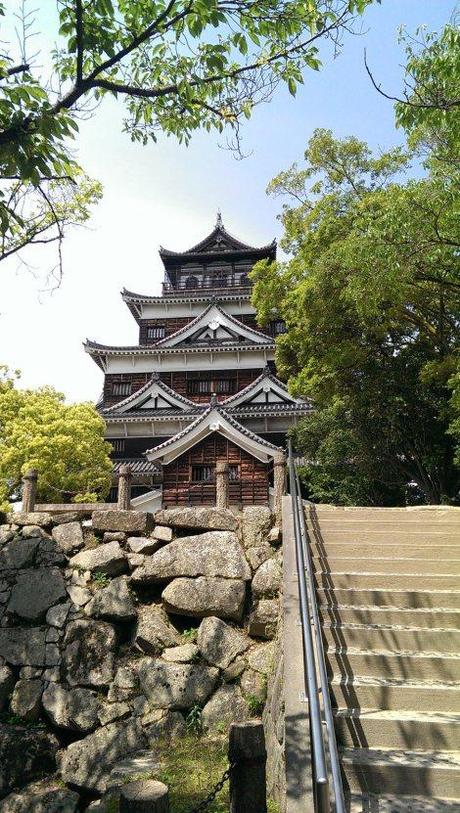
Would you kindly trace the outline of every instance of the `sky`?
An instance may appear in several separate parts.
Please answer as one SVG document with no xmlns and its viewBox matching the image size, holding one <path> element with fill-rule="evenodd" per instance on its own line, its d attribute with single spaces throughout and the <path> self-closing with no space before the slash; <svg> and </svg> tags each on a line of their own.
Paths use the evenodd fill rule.
<svg viewBox="0 0 460 813">
<path fill-rule="evenodd" d="M 245 242 L 261 246 L 282 235 L 278 216 L 282 202 L 267 197 L 265 189 L 272 177 L 296 161 L 301 161 L 308 140 L 317 127 L 330 128 L 337 137 L 354 135 L 368 142 L 376 150 L 403 143 L 403 132 L 395 129 L 392 103 L 382 98 L 372 87 L 363 64 L 364 48 L 374 74 L 388 92 L 396 95 L 401 88 L 404 58 L 398 39 L 398 27 L 404 23 L 411 32 L 424 23 L 431 30 L 438 30 L 448 21 L 457 5 L 453 0 L 385 0 L 368 8 L 362 19 L 361 36 L 346 36 L 341 54 L 335 58 L 326 48 L 323 53 L 324 66 L 320 72 L 305 71 L 305 83 L 294 100 L 284 88 L 279 90 L 270 104 L 259 106 L 243 131 L 244 160 L 237 160 L 217 134 L 196 134 L 188 148 L 160 135 L 158 143 L 144 147 L 132 143 L 122 131 L 122 104 L 106 99 L 93 118 L 80 124 L 77 158 L 88 174 L 102 182 L 105 193 L 86 227 L 70 230 L 64 244 L 64 277 L 56 291 L 43 291 L 53 260 L 46 248 L 37 247 L 26 257 L 33 267 L 22 267 L 14 257 L 2 263 L 0 305 L 0 362 L 22 371 L 22 386 L 33 387 L 49 384 L 65 394 L 68 401 L 97 400 L 102 388 L 102 372 L 84 352 L 81 343 L 86 337 L 110 344 L 135 344 L 138 340 L 138 327 L 119 294 L 123 287 L 144 294 L 159 294 L 163 273 L 158 254 L 159 245 L 181 251 L 202 239 L 213 228 L 220 207 L 225 227 Z M 53 0 L 41 0 L 39 43 L 44 50 L 52 46 L 55 34 Z"/>
</svg>

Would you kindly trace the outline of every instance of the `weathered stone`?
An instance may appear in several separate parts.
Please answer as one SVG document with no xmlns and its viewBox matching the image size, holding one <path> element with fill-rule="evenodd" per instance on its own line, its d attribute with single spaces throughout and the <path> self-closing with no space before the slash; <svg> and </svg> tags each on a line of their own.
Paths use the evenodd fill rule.
<svg viewBox="0 0 460 813">
<path fill-rule="evenodd" d="M 66 577 L 70 574 L 70 583 L 77 586 L 82 587 L 87 587 L 93 579 L 92 575 L 90 571 L 76 570 L 69 568 L 65 573 Z"/>
<path fill-rule="evenodd" d="M 5 665 L 0 667 L 0 711 L 2 711 L 7 703 L 9 696 L 12 691 L 14 686 L 15 680 L 13 673 L 9 667 Z"/>
<path fill-rule="evenodd" d="M 222 675 L 223 679 L 227 682 L 231 682 L 237 679 L 243 672 L 247 668 L 247 663 L 244 657 L 241 656 L 232 661 L 229 666 L 222 670 Z"/>
<path fill-rule="evenodd" d="M 272 557 L 263 563 L 256 572 L 253 579 L 251 587 L 253 595 L 258 598 L 263 597 L 273 597 L 279 592 L 282 576 L 282 569 L 278 557 Z"/>
<path fill-rule="evenodd" d="M 134 641 L 137 648 L 149 654 L 157 654 L 167 647 L 178 645 L 181 641 L 180 635 L 170 622 L 166 614 L 162 608 L 157 605 L 143 606 L 139 609 L 138 620 Z"/>
<path fill-rule="evenodd" d="M 21 788 L 44 774 L 54 772 L 56 765 L 56 755 L 59 745 L 57 739 L 50 733 L 39 729 L 13 725 L 0 724 L 0 795 L 4 795 L 13 789 Z"/>
<path fill-rule="evenodd" d="M 276 526 L 275 526 L 269 531 L 268 540 L 271 545 L 277 545 L 280 541 L 281 535 L 281 531 L 280 527 Z"/>
<path fill-rule="evenodd" d="M 14 538 L 14 531 L 11 530 L 9 526 L 4 527 L 0 528 L 0 545 L 4 545 L 5 544 Z"/>
<path fill-rule="evenodd" d="M 30 513 L 20 512 L 8 514 L 8 522 L 13 523 L 19 526 L 36 525 L 43 527 L 49 527 L 52 523 L 52 518 L 51 514 L 43 512 L 34 512 Z"/>
<path fill-rule="evenodd" d="M 46 628 L 42 627 L 37 627 L 33 628 L 4 628 L 0 629 L 0 654 L 9 664 L 23 666 L 21 665 L 42 666 L 45 660 L 45 638 Z"/>
<path fill-rule="evenodd" d="M 271 669 L 274 658 L 274 647 L 273 643 L 268 643 L 266 644 L 262 644 L 250 650 L 250 651 L 247 655 L 248 662 L 251 668 L 265 675 L 268 675 Z"/>
<path fill-rule="evenodd" d="M 36 566 L 42 566 L 49 567 L 53 566 L 64 567 L 67 563 L 67 556 L 58 547 L 54 540 L 46 538 L 41 540 L 36 555 Z"/>
<path fill-rule="evenodd" d="M 276 630 L 279 608 L 279 604 L 278 600 L 261 599 L 255 606 L 251 612 L 248 624 L 248 631 L 251 636 L 269 639 L 274 637 Z"/>
<path fill-rule="evenodd" d="M 142 716 L 147 714 L 150 709 L 149 704 L 147 698 L 143 695 L 139 695 L 132 700 L 133 715 L 138 716 Z"/>
<path fill-rule="evenodd" d="M 113 619 L 120 621 L 128 621 L 136 618 L 136 609 L 131 595 L 129 589 L 127 577 L 122 576 L 115 579 L 106 587 L 98 590 L 85 609 L 85 613 L 89 616 L 97 618 Z"/>
<path fill-rule="evenodd" d="M 21 530 L 21 534 L 23 538 L 42 538 L 46 536 L 46 531 L 37 525 L 26 525 L 28 526 L 23 526 Z"/>
<path fill-rule="evenodd" d="M 195 661 L 199 655 L 199 649 L 195 644 L 191 643 L 183 645 L 165 649 L 162 655 L 163 659 L 169 662 L 180 663 L 187 663 Z"/>
<path fill-rule="evenodd" d="M 240 682 L 241 690 L 246 697 L 251 697 L 255 698 L 261 702 L 265 702 L 267 691 L 267 684 L 266 677 L 259 672 L 252 669 L 248 669 L 241 675 Z"/>
<path fill-rule="evenodd" d="M 150 750 L 141 751 L 128 758 L 116 763 L 111 771 L 108 783 L 108 790 L 123 786 L 132 778 L 137 777 L 159 771 L 161 765 L 156 755 Z"/>
<path fill-rule="evenodd" d="M 196 704 L 201 705 L 208 699 L 216 684 L 218 676 L 218 669 L 201 665 L 183 664 L 172 664 L 150 658 L 144 658 L 139 662 L 138 671 L 140 685 L 152 708 L 165 708 L 178 710 L 190 708 Z"/>
<path fill-rule="evenodd" d="M 198 632 L 198 637 L 197 642 L 200 652 L 207 662 L 214 666 L 224 669 L 239 655 L 249 647 L 251 642 L 243 633 L 225 623 L 225 622 L 215 617 L 210 617 L 204 619 L 201 623 Z"/>
<path fill-rule="evenodd" d="M 158 739 L 168 739 L 185 736 L 187 733 L 187 726 L 183 715 L 178 711 L 165 710 L 154 710 L 144 716 L 141 721 L 143 725 L 151 747 L 155 748 Z M 153 716 L 159 712 L 161 716 L 156 720 Z"/>
<path fill-rule="evenodd" d="M 54 667 L 51 667 L 43 671 L 42 676 L 43 681 L 49 683 L 56 683 L 60 681 L 61 677 L 59 665 Z"/>
<path fill-rule="evenodd" d="M 45 649 L 45 666 L 56 666 L 60 664 L 61 660 L 60 649 L 56 644 L 52 643 L 50 644 L 46 644 Z"/>
<path fill-rule="evenodd" d="M 151 535 L 154 538 L 160 541 L 168 543 L 172 541 L 173 536 L 173 532 L 171 527 L 164 526 L 160 525 L 156 525 Z"/>
<path fill-rule="evenodd" d="M 116 576 L 127 571 L 127 560 L 118 542 L 109 542 L 111 543 L 102 544 L 92 549 L 82 551 L 71 558 L 69 563 L 71 567 L 80 568 L 91 571 L 93 573 L 104 573 L 110 576 Z"/>
<path fill-rule="evenodd" d="M 84 542 L 82 530 L 81 526 L 79 522 L 70 522 L 55 526 L 52 530 L 52 536 L 57 545 L 64 553 L 69 554 L 83 547 Z"/>
<path fill-rule="evenodd" d="M 101 793 L 105 792 L 113 766 L 121 759 L 134 752 L 146 747 L 147 742 L 141 726 L 139 720 L 131 720 L 127 722 L 116 722 L 106 725 L 83 739 L 69 745 L 61 757 L 60 768 L 62 779 L 71 785 L 90 791 Z"/>
<path fill-rule="evenodd" d="M 246 549 L 246 557 L 250 564 L 252 570 L 255 571 L 267 560 L 271 558 L 273 554 L 273 550 L 268 544 L 263 546 L 253 547 Z"/>
<path fill-rule="evenodd" d="M 67 689 L 56 683 L 50 683 L 43 693 L 42 698 L 43 707 L 54 725 L 60 728 L 83 732 L 89 732 L 96 727 L 98 720 L 99 701 L 96 693 L 84 688 Z"/>
<path fill-rule="evenodd" d="M 124 510 L 98 510 L 93 512 L 92 517 L 92 525 L 94 530 L 105 531 L 122 531 L 131 534 L 145 535 L 151 531 L 153 525 L 151 514 L 143 512 Z"/>
<path fill-rule="evenodd" d="M 43 670 L 39 667 L 35 667 L 25 666 L 20 669 L 19 673 L 19 677 L 23 680 L 30 680 L 41 677 Z"/>
<path fill-rule="evenodd" d="M 241 530 L 243 542 L 245 548 L 256 547 L 263 545 L 267 541 L 272 521 L 272 515 L 270 509 L 266 506 L 244 506 L 243 513 Z"/>
<path fill-rule="evenodd" d="M 172 613 L 194 617 L 216 616 L 227 619 L 240 621 L 243 613 L 245 594 L 245 581 L 234 579 L 212 578 L 201 577 L 196 579 L 188 578 L 176 578 L 162 591 L 162 598 L 165 608 Z"/>
<path fill-rule="evenodd" d="M 126 555 L 130 571 L 134 570 L 135 568 L 143 566 L 145 562 L 145 556 L 141 554 L 136 554 L 128 552 Z"/>
<path fill-rule="evenodd" d="M 73 686 L 77 685 L 98 687 L 107 686 L 112 680 L 114 668 L 114 650 L 116 642 L 115 630 L 107 622 L 79 619 L 68 624 L 64 640 L 64 648 L 63 663 L 68 683 Z"/>
<path fill-rule="evenodd" d="M 161 803 L 163 811 L 169 810 L 168 786 L 157 780 L 138 780 L 127 783 L 120 790 L 120 809 L 125 811 L 140 810 L 159 810 Z"/>
<path fill-rule="evenodd" d="M 100 722 L 103 726 L 116 720 L 124 719 L 130 715 L 131 709 L 127 702 L 116 702 L 114 703 L 108 703 L 102 706 L 99 712 L 98 717 Z"/>
<path fill-rule="evenodd" d="M 19 539 L 14 539 L 3 547 L 0 553 L 0 572 L 7 570 L 23 569 L 31 566 L 34 562 L 35 556 L 39 543 L 40 539 L 31 539 L 27 540 Z"/>
<path fill-rule="evenodd" d="M 51 607 L 48 611 L 46 615 L 46 623 L 61 630 L 64 625 L 68 615 L 70 607 L 70 603 L 64 603 Z"/>
<path fill-rule="evenodd" d="M 41 707 L 41 699 L 43 688 L 42 680 L 26 680 L 20 679 L 15 685 L 10 704 L 11 710 L 14 714 L 26 721 L 34 721 L 38 719 Z"/>
<path fill-rule="evenodd" d="M 107 698 L 109 702 L 121 702 L 132 697 L 138 689 L 138 678 L 133 669 L 128 667 L 118 667 L 114 680 L 110 685 Z"/>
<path fill-rule="evenodd" d="M 69 597 L 73 605 L 78 608 L 83 607 L 90 601 L 92 597 L 92 593 L 87 589 L 78 585 L 70 584 L 67 588 L 68 597 Z"/>
<path fill-rule="evenodd" d="M 160 548 L 162 543 L 157 539 L 149 537 L 129 537 L 127 541 L 128 547 L 133 554 L 151 554 Z"/>
<path fill-rule="evenodd" d="M 79 796 L 76 792 L 57 786 L 46 781 L 41 781 L 32 784 L 20 791 L 10 794 L 0 802 L 0 813 L 76 813 L 79 805 Z"/>
<path fill-rule="evenodd" d="M 45 616 L 48 609 L 66 596 L 65 582 L 60 571 L 55 568 L 44 568 L 40 569 L 30 569 L 19 574 L 12 590 L 8 607 L 9 612 L 28 620 L 38 620 Z"/>
<path fill-rule="evenodd" d="M 211 733 L 223 733 L 223 730 L 227 730 L 232 722 L 241 722 L 249 718 L 249 710 L 238 686 L 230 685 L 222 685 L 215 693 L 204 707 L 201 716 L 201 721 L 204 731 Z"/>
<path fill-rule="evenodd" d="M 222 530 L 235 531 L 238 526 L 238 520 L 234 513 L 228 509 L 211 507 L 212 506 L 198 506 L 196 507 L 179 507 L 165 509 L 158 511 L 155 515 L 155 521 L 160 525 L 164 525 L 182 528 L 190 528 L 206 530 Z"/>
<path fill-rule="evenodd" d="M 123 542 L 126 540 L 126 533 L 119 531 L 111 532 L 107 531 L 103 533 L 103 543 L 114 541 Z"/>
<path fill-rule="evenodd" d="M 137 569 L 132 577 L 133 581 L 140 583 L 155 583 L 178 577 L 196 577 L 201 576 L 233 578 L 247 580 L 251 578 L 250 569 L 236 536 L 233 532 L 225 531 L 215 531 L 177 539 L 164 547 L 147 559 L 143 567 Z"/>
<path fill-rule="evenodd" d="M 57 514 L 53 514 L 52 517 L 53 525 L 57 526 L 62 524 L 71 523 L 79 521 L 80 516 L 77 511 L 68 511 L 70 512 L 65 512 Z"/>
<path fill-rule="evenodd" d="M 47 630 L 46 635 L 46 643 L 57 643 L 60 639 L 62 633 L 57 629 L 55 628 L 51 628 Z"/>
</svg>

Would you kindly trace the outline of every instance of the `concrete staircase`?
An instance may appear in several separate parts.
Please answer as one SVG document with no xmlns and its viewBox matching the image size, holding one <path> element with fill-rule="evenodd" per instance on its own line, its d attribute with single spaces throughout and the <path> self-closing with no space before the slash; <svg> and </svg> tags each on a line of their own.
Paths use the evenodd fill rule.
<svg viewBox="0 0 460 813">
<path fill-rule="evenodd" d="M 305 507 L 317 578 L 317 591 L 327 655 L 336 726 L 346 791 L 351 813 L 460 812 L 460 509 L 444 508 L 387 509 Z"/>
</svg>

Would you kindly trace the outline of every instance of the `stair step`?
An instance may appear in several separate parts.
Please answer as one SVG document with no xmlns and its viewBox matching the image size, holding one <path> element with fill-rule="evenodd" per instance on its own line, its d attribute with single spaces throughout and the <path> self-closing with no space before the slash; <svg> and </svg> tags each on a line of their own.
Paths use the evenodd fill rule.
<svg viewBox="0 0 460 813">
<path fill-rule="evenodd" d="M 416 627 L 411 628 L 378 626 L 353 624 L 345 624 L 337 625 L 323 622 L 323 633 L 328 644 L 345 648 L 349 646 L 365 649 L 372 649 L 394 651 L 405 651 L 425 653 L 450 653 L 455 654 L 460 651 L 460 630 L 428 629 Z"/>
<path fill-rule="evenodd" d="M 321 587 L 316 590 L 319 604 L 381 607 L 403 609 L 460 609 L 460 591 L 448 590 L 435 591 L 429 590 L 396 590 L 381 588 L 370 589 L 336 588 Z"/>
<path fill-rule="evenodd" d="M 460 714 L 454 714 L 396 710 L 352 709 L 334 709 L 335 725 L 338 743 L 343 746 L 364 748 L 373 747 L 406 749 L 451 750 L 458 748 L 460 741 Z"/>
<path fill-rule="evenodd" d="M 390 679 L 402 679 L 419 681 L 430 680 L 444 682 L 460 681 L 460 656 L 455 655 L 445 656 L 441 654 L 434 654 L 362 650 L 351 647 L 345 650 L 330 646 L 327 652 L 327 664 L 329 674 L 338 677 L 372 676 L 379 677 L 383 675 Z"/>
<path fill-rule="evenodd" d="M 397 795 L 399 796 L 364 794 L 353 794 L 345 799 L 349 813 L 460 813 L 460 800 L 452 799 L 443 799 L 431 797 L 413 796 Z"/>
<path fill-rule="evenodd" d="M 364 676 L 356 676 L 352 678 L 347 677 L 334 677 L 330 682 L 331 693 L 338 708 L 356 708 L 395 711 L 406 711 L 418 709 L 449 713 L 460 713 L 460 683 L 447 684 L 430 681 L 413 681 Z"/>
<path fill-rule="evenodd" d="M 334 588 L 399 589 L 412 591 L 425 590 L 449 590 L 453 592 L 458 591 L 459 583 L 459 576 L 404 573 L 394 574 L 384 573 L 352 572 L 334 571 L 330 573 L 317 574 L 318 586 Z"/>
<path fill-rule="evenodd" d="M 386 794 L 406 794 L 408 789 L 414 788 L 419 795 L 455 799 L 460 799 L 460 760 L 458 752 L 446 751 L 417 751 L 389 749 L 341 749 L 342 764 L 349 790 L 353 792 L 363 791 L 370 793 L 378 794 L 384 789 Z"/>
<path fill-rule="evenodd" d="M 405 627 L 436 628 L 460 630 L 460 609 L 455 610 L 442 608 L 422 609 L 397 609 L 389 607 L 372 607 L 339 605 L 341 606 L 321 605 L 320 612 L 322 619 L 326 622 L 338 624 L 385 625 L 393 625 Z"/>
<path fill-rule="evenodd" d="M 342 542 L 331 542 L 326 545 L 316 542 L 312 543 L 311 548 L 314 559 L 319 559 L 327 557 L 334 559 L 346 557 L 351 557 L 362 559 L 366 559 L 377 556 L 387 558 L 433 560 L 433 551 L 431 546 L 419 545 L 415 543 L 393 544 L 389 542 L 369 544 L 362 544 L 358 542 L 346 541 Z M 436 556 L 443 560 L 460 560 L 460 542 L 449 544 L 436 545 Z"/>
<path fill-rule="evenodd" d="M 419 575 L 440 575 L 451 576 L 460 574 L 460 559 L 444 560 L 437 555 L 431 559 L 409 558 L 397 558 L 389 556 L 370 557 L 349 557 L 345 556 L 335 557 L 328 555 L 327 556 L 313 559 L 314 570 L 318 573 L 340 572 L 351 573 L 365 571 L 366 573 Z"/>
</svg>

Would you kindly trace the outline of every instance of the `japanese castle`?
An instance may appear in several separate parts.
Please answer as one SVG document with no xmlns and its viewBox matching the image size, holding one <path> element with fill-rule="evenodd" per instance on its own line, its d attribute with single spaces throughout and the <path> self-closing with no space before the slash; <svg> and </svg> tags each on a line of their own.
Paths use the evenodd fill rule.
<svg viewBox="0 0 460 813">
<path fill-rule="evenodd" d="M 216 226 L 204 240 L 184 252 L 159 249 L 165 272 L 162 296 L 143 295 L 123 289 L 122 297 L 139 327 L 139 344 L 131 346 L 109 346 L 86 340 L 85 349 L 104 372 L 104 390 L 98 409 L 106 424 L 106 438 L 112 444 L 115 476 L 121 465 L 129 463 L 133 474 L 133 504 L 146 511 L 155 506 L 209 504 L 215 503 L 215 466 L 218 459 L 229 463 L 230 505 L 269 504 L 274 459 L 284 447 L 287 431 L 298 418 L 311 412 L 311 403 L 292 397 L 276 375 L 274 356 L 276 336 L 284 331 L 284 324 L 277 319 L 265 328 L 258 328 L 251 300 L 251 282 L 248 275 L 256 261 L 276 258 L 276 241 L 259 248 L 245 244 L 227 232 L 218 213 Z"/>
</svg>

